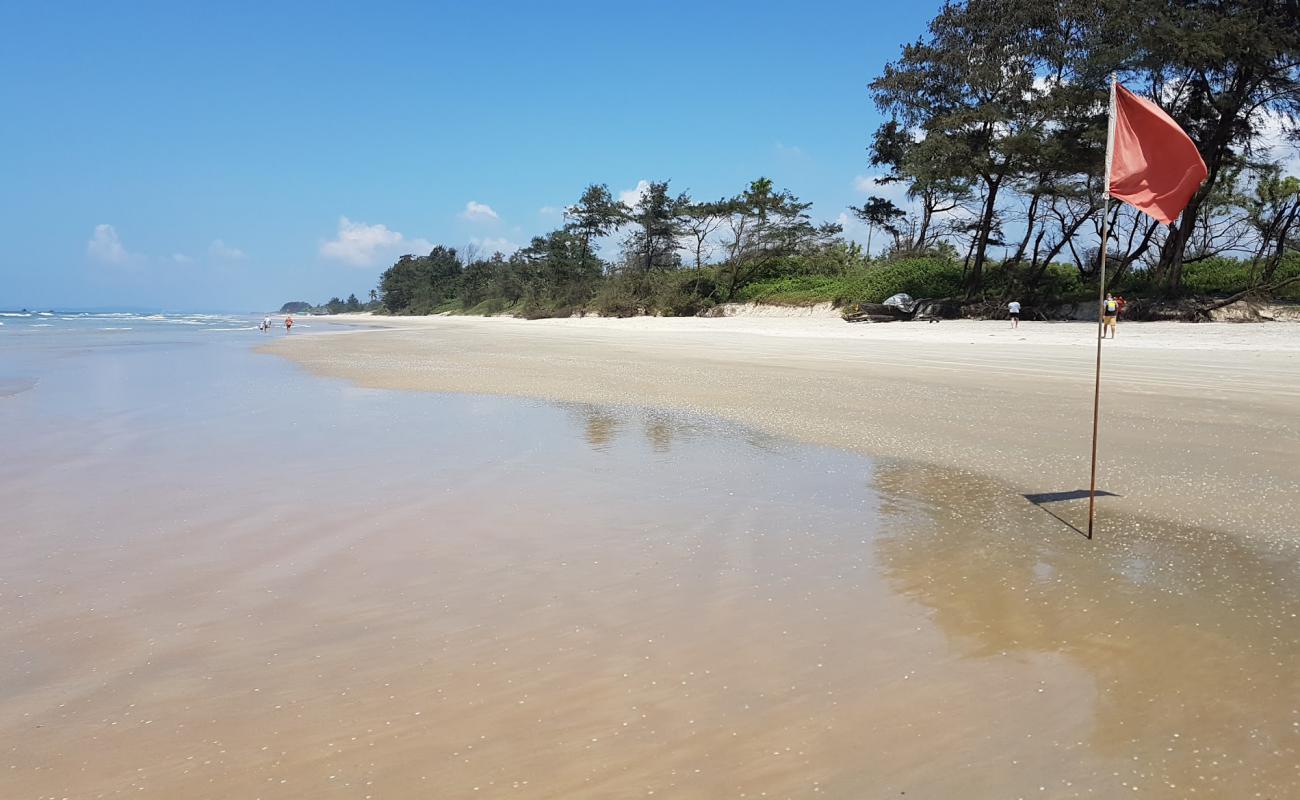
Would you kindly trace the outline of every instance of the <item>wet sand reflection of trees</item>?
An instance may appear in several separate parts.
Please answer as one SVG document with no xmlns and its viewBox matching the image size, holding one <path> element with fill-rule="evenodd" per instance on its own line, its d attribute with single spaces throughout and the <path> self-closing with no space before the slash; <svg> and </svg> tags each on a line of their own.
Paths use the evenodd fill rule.
<svg viewBox="0 0 1300 800">
<path fill-rule="evenodd" d="M 623 430 L 639 426 L 642 434 L 655 453 L 670 453 L 677 442 L 696 440 L 702 433 L 713 429 L 707 421 L 684 414 L 654 409 L 625 408 L 579 404 L 565 404 L 564 407 L 581 429 L 584 440 L 596 451 L 604 452 L 610 449 Z M 727 427 L 727 434 L 739 434 L 745 440 L 757 447 L 768 448 L 767 437 L 758 433 L 714 423 L 718 428 Z"/>
<path fill-rule="evenodd" d="M 643 422 L 643 430 L 654 451 L 662 453 L 668 452 L 672 446 L 675 430 L 678 426 L 670 415 L 662 412 L 648 412 Z"/>
<path fill-rule="evenodd" d="M 594 450 L 602 451 L 607 449 L 617 434 L 621 426 L 621 420 L 615 415 L 594 406 L 582 407 L 580 412 L 584 418 L 584 438 Z"/>
<path fill-rule="evenodd" d="M 970 658 L 1034 651 L 1065 654 L 1094 675 L 1099 699 L 1090 745 L 1100 752 L 1133 760 L 1135 769 L 1166 782 L 1216 791 L 1253 792 L 1266 787 L 1299 787 L 1300 691 L 1300 569 L 1295 545 L 1258 545 L 1229 536 L 1141 521 L 1110 520 L 1101 537 L 1091 542 L 1080 538 L 1006 488 L 988 481 L 918 465 L 880 465 L 875 486 L 898 501 L 884 506 L 887 516 L 877 547 L 884 574 L 897 590 L 932 609 L 934 620 Z"/>
</svg>

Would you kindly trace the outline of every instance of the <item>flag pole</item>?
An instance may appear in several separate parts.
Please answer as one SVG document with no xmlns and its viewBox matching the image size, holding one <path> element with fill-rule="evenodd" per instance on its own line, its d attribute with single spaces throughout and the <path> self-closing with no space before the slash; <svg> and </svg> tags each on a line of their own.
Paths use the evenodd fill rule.
<svg viewBox="0 0 1300 800">
<path fill-rule="evenodd" d="M 1101 368 L 1102 344 L 1104 336 L 1104 308 L 1106 293 L 1106 264 L 1109 236 L 1109 208 L 1110 180 L 1112 165 L 1116 102 L 1116 75 L 1112 73 L 1109 93 L 1107 138 L 1104 171 L 1103 214 L 1099 269 L 1099 298 L 1093 418 L 1087 539 L 1093 539 L 1095 511 Z"/>
</svg>

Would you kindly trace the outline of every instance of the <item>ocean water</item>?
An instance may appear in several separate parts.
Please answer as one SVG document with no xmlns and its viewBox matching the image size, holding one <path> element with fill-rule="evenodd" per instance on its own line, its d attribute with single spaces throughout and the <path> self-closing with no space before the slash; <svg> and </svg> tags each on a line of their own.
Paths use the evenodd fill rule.
<svg viewBox="0 0 1300 800">
<path fill-rule="evenodd" d="M 980 478 L 785 442 L 706 418 L 651 410 L 542 403 L 505 398 L 370 390 L 315 377 L 254 347 L 272 336 L 331 335 L 305 317 L 291 334 L 255 331 L 256 319 L 233 315 L 35 315 L 0 320 L 0 797 L 313 798 L 532 797 L 938 797 L 1293 796 L 1300 792 L 1300 575 L 1296 549 L 1136 521 L 1117 540 L 1088 542 L 1046 513 Z"/>
</svg>

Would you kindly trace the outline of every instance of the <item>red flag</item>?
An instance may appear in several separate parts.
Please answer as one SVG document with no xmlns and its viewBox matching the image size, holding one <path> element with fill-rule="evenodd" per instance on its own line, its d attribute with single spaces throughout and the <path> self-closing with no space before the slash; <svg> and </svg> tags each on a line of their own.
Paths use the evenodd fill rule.
<svg viewBox="0 0 1300 800">
<path fill-rule="evenodd" d="M 1153 103 L 1116 85 L 1110 181 L 1110 195 L 1130 204 L 1162 223 L 1168 224 L 1178 217 L 1207 175 L 1207 169 L 1195 145 L 1175 121 Z"/>
</svg>

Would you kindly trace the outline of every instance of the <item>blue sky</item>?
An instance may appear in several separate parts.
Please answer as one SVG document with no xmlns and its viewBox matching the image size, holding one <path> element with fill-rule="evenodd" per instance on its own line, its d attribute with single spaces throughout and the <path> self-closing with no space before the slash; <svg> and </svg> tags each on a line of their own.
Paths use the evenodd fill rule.
<svg viewBox="0 0 1300 800">
<path fill-rule="evenodd" d="M 814 215 L 830 220 L 864 197 L 858 178 L 870 173 L 864 146 L 879 119 L 865 87 L 904 42 L 920 36 L 939 3 L 566 3 L 562 4 L 312 3 L 51 3 L 7 3 L 0 7 L 0 303 L 0 307 L 138 306 L 182 310 L 261 311 L 291 299 L 320 301 L 334 294 L 364 296 L 394 257 L 432 242 L 510 247 L 560 224 L 557 210 L 595 181 L 625 192 L 644 180 L 671 179 L 673 189 L 711 198 L 735 193 L 760 174 L 814 202 Z"/>
</svg>

